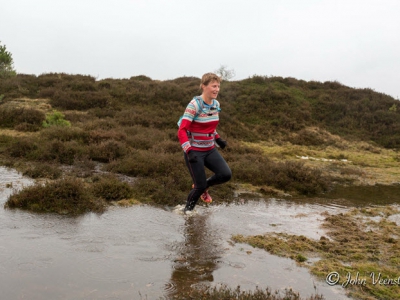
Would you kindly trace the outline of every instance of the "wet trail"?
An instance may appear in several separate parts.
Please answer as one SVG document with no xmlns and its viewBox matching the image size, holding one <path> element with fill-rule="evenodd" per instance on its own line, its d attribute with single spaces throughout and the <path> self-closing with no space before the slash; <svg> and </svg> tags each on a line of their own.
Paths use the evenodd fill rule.
<svg viewBox="0 0 400 300">
<path fill-rule="evenodd" d="M 274 290 L 292 288 L 304 297 L 320 292 L 327 299 L 347 299 L 341 286 L 332 287 L 310 275 L 307 269 L 298 267 L 294 261 L 274 256 L 244 244 L 234 244 L 229 240 L 232 234 L 262 234 L 268 231 L 284 232 L 316 238 L 324 234 L 319 227 L 323 218 L 319 215 L 324 211 L 332 213 L 347 209 L 342 203 L 326 204 L 331 201 L 324 200 L 314 203 L 273 199 L 256 201 L 233 205 L 216 205 L 198 208 L 198 215 L 188 218 L 165 209 L 148 206 L 135 206 L 127 208 L 110 207 L 106 213 L 99 215 L 90 213 L 79 217 L 72 217 L 44 214 L 34 214 L 19 210 L 5 210 L 2 206 L 13 190 L 32 183 L 29 179 L 23 178 L 14 171 L 0 167 L 0 288 L 3 299 L 152 299 L 167 298 L 180 293 L 195 285 L 215 285 L 224 284 L 235 289 L 240 284 L 241 289 L 270 288 Z"/>
</svg>

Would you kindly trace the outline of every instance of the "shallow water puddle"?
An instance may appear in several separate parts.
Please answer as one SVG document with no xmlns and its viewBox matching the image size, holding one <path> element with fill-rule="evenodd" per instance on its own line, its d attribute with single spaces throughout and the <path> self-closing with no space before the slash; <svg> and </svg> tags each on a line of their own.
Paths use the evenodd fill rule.
<svg viewBox="0 0 400 300">
<path fill-rule="evenodd" d="M 137 206 L 126 208 L 112 207 L 102 215 L 90 214 L 73 218 L 64 216 L 33 214 L 24 211 L 0 209 L 0 288 L 3 299 L 147 299 L 155 299 L 176 295 L 194 285 L 214 285 L 225 284 L 233 288 L 240 285 L 242 289 L 269 288 L 273 290 L 291 288 L 306 297 L 314 293 L 321 293 L 328 299 L 347 299 L 342 288 L 337 286 L 331 287 L 311 276 L 305 268 L 299 268 L 292 260 L 277 257 L 248 245 L 230 243 L 230 237 L 234 234 L 262 234 L 268 231 L 283 232 L 317 238 L 324 234 L 319 227 L 322 220 L 321 211 L 337 212 L 346 209 L 339 205 L 324 205 L 273 199 L 259 201 L 252 201 L 238 205 L 214 205 L 207 208 L 198 206 L 198 215 L 188 218 L 165 209 L 146 206 Z M 0 167 L 0 202 L 2 206 L 12 191 L 33 183 L 13 171 Z"/>
</svg>

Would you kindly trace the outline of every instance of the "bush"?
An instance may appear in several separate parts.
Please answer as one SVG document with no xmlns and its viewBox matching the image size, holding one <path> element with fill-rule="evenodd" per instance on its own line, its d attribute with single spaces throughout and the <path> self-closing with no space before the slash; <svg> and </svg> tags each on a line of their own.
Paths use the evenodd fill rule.
<svg viewBox="0 0 400 300">
<path fill-rule="evenodd" d="M 109 103 L 111 99 L 109 95 L 100 92 L 94 91 L 87 92 L 65 91 L 60 91 L 56 92 L 49 103 L 53 106 L 61 109 L 72 110 L 86 110 L 92 108 L 105 108 Z"/>
<path fill-rule="evenodd" d="M 39 178 L 56 179 L 60 178 L 62 174 L 62 171 L 57 167 L 50 164 L 45 163 L 45 164 L 41 163 L 39 164 L 35 164 L 27 168 L 23 173 L 23 175 L 28 176 L 32 178 Z"/>
<path fill-rule="evenodd" d="M 99 176 L 95 178 L 92 187 L 93 193 L 96 197 L 105 199 L 107 201 L 115 201 L 132 198 L 133 193 L 133 189 L 128 183 L 120 181 L 117 177 L 109 175 L 107 176 Z"/>
<path fill-rule="evenodd" d="M 79 150 L 76 149 L 80 147 L 75 143 L 73 142 L 67 142 L 53 141 L 48 145 L 51 146 L 41 152 L 44 154 L 38 159 L 43 160 L 53 159 L 58 161 L 59 163 L 64 164 L 72 165 L 74 162 L 75 157 L 77 154 Z"/>
<path fill-rule="evenodd" d="M 64 127 L 54 126 L 45 129 L 41 131 L 42 137 L 46 140 L 50 141 L 53 140 L 57 140 L 61 142 L 73 141 L 77 141 L 79 143 L 85 144 L 89 143 L 89 136 L 88 132 L 83 129 L 76 127 Z"/>
<path fill-rule="evenodd" d="M 326 191 L 328 189 L 330 182 L 329 178 L 325 178 L 320 171 L 305 167 L 303 162 L 297 162 L 289 161 L 282 163 L 273 162 L 262 156 L 251 154 L 247 154 L 239 157 L 228 156 L 227 159 L 236 180 L 238 181 L 260 186 L 267 185 L 286 191 L 295 191 L 301 194 L 307 195 L 311 195 Z"/>
<path fill-rule="evenodd" d="M 45 118 L 45 114 L 41 111 L 37 110 L 33 108 L 15 108 L 7 106 L 4 107 L 0 107 L 0 126 L 5 127 L 12 128 L 17 127 L 22 124 L 23 125 L 19 127 L 21 131 L 35 131 L 39 129 L 42 123 Z"/>
<path fill-rule="evenodd" d="M 287 161 L 283 163 L 278 163 L 272 171 L 272 176 L 273 180 L 272 182 L 274 186 L 285 191 L 290 191 L 292 190 L 297 191 L 301 194 L 306 195 L 314 195 L 323 192 L 327 191 L 330 185 L 330 181 L 329 178 L 323 177 L 321 171 L 316 169 L 312 169 L 304 166 L 304 163 L 300 162 L 291 161 Z"/>
<path fill-rule="evenodd" d="M 43 121 L 42 126 L 46 128 L 48 127 L 55 126 L 65 127 L 69 127 L 71 126 L 70 122 L 64 119 L 64 114 L 56 110 L 51 111 L 53 112 L 47 114 L 46 117 L 45 121 Z"/>
<path fill-rule="evenodd" d="M 32 152 L 38 149 L 38 145 L 36 140 L 32 138 L 27 137 L 25 138 L 18 139 L 12 142 L 7 151 L 11 157 L 20 158 L 24 157 L 28 157 Z"/>
<path fill-rule="evenodd" d="M 128 153 L 128 149 L 125 144 L 117 141 L 111 140 L 107 140 L 96 144 L 91 144 L 89 147 L 89 157 L 93 160 L 108 163 L 117 159 L 123 158 Z"/>
<path fill-rule="evenodd" d="M 14 194 L 9 197 L 5 205 L 6 208 L 16 208 L 25 209 L 37 212 L 52 212 L 62 214 L 81 214 L 89 211 L 100 212 L 104 211 L 104 203 L 98 200 L 95 200 L 87 188 L 81 180 L 77 179 L 62 179 L 42 185 L 39 184 L 25 188 L 19 192 Z"/>
<path fill-rule="evenodd" d="M 187 194 L 190 189 L 192 182 L 191 178 L 185 166 L 182 154 L 161 153 L 157 153 L 150 151 L 137 150 L 120 160 L 112 162 L 106 166 L 106 170 L 140 178 L 135 185 L 135 196 L 146 201 L 150 201 L 154 203 L 165 204 L 171 204 L 175 205 L 186 199 Z"/>
</svg>

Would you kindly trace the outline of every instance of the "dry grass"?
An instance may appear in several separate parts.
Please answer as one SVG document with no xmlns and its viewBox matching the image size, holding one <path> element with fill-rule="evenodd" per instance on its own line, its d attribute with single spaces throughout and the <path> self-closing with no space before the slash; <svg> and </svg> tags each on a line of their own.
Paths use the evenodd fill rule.
<svg viewBox="0 0 400 300">
<path fill-rule="evenodd" d="M 29 136 L 36 135 L 39 133 L 37 132 L 25 132 L 19 131 L 12 129 L 0 128 L 0 135 L 2 135 L 12 137 L 24 137 Z"/>
<path fill-rule="evenodd" d="M 248 291 L 242 290 L 240 286 L 235 289 L 230 288 L 224 285 L 217 287 L 208 287 L 206 286 L 202 287 L 192 288 L 188 291 L 179 291 L 179 295 L 171 295 L 168 299 L 175 299 L 179 300 L 182 299 L 217 300 L 264 300 L 299 300 L 303 299 L 308 300 L 321 300 L 326 299 L 321 295 L 313 295 L 309 297 L 305 298 L 300 297 L 299 293 L 295 292 L 291 289 L 287 289 L 282 292 L 278 291 L 273 292 L 268 288 L 265 289 L 257 288 L 253 291 Z"/>
<path fill-rule="evenodd" d="M 42 111 L 46 113 L 51 111 L 52 110 L 52 106 L 50 105 L 50 101 L 49 99 L 39 98 L 35 98 L 33 99 L 25 97 L 20 97 L 22 98 L 17 98 L 7 102 L 4 105 L 4 107 L 21 108 L 34 108 Z"/>
</svg>

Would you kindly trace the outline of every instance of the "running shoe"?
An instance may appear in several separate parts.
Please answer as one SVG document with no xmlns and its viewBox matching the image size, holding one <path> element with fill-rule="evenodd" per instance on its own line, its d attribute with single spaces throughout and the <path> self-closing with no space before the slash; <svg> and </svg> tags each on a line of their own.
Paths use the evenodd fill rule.
<svg viewBox="0 0 400 300">
<path fill-rule="evenodd" d="M 208 192 L 208 188 L 200 197 L 202 201 L 208 204 L 210 204 L 212 201 L 212 199 Z"/>
<path fill-rule="evenodd" d="M 208 189 L 206 189 L 206 190 L 200 197 L 201 200 L 207 204 L 208 204 L 212 203 L 212 199 L 208 192 Z M 194 188 L 194 184 L 193 183 L 192 188 Z"/>
</svg>

